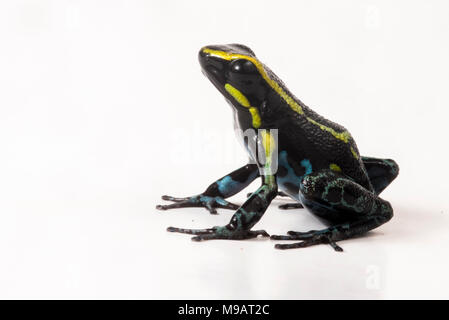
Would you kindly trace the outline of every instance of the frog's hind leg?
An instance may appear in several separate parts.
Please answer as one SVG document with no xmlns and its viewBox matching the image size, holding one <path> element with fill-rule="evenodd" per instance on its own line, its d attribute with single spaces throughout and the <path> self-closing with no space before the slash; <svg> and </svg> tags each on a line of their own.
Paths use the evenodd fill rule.
<svg viewBox="0 0 449 320">
<path fill-rule="evenodd" d="M 347 239 L 362 234 L 379 226 L 390 220 L 394 214 L 391 205 L 386 201 L 382 199 L 372 192 L 364 188 L 341 174 L 328 170 L 322 170 L 308 175 L 303 179 L 300 190 L 304 199 L 303 203 L 307 208 L 318 216 L 332 222 L 334 224 L 328 228 L 322 230 L 305 232 L 300 232 L 290 231 L 287 236 L 279 236 L 273 235 L 271 238 L 275 240 L 302 240 L 301 242 L 290 244 L 278 244 L 274 247 L 281 249 L 300 248 L 322 243 L 330 244 L 337 251 L 343 251 L 336 243 L 336 241 Z"/>
<path fill-rule="evenodd" d="M 370 157 L 361 157 L 367 171 L 367 173 L 377 195 L 381 193 L 397 176 L 399 172 L 399 168 L 397 164 L 394 160 L 388 159 L 381 159 Z"/>
</svg>

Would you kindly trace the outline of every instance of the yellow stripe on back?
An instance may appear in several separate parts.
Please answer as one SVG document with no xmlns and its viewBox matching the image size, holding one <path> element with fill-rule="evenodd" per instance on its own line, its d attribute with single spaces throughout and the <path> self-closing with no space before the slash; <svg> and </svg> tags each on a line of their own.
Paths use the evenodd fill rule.
<svg viewBox="0 0 449 320">
<path fill-rule="evenodd" d="M 312 123 L 320 127 L 321 129 L 330 133 L 336 138 L 346 143 L 348 143 L 350 136 L 350 135 L 347 131 L 339 132 L 338 132 L 331 128 L 322 124 L 321 124 L 314 120 L 308 117 L 307 116 L 307 120 Z"/>
<path fill-rule="evenodd" d="M 350 148 L 352 155 L 353 153 L 354 158 L 358 159 L 358 154 L 357 153 L 351 145 L 351 148 Z"/>
</svg>

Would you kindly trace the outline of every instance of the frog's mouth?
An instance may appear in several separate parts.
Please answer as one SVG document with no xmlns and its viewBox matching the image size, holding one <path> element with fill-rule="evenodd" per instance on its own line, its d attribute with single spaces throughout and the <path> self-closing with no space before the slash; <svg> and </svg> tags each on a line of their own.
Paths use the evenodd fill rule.
<svg viewBox="0 0 449 320">
<path fill-rule="evenodd" d="M 208 78 L 219 91 L 223 92 L 224 84 L 225 84 L 225 80 L 224 76 L 221 75 L 219 71 L 216 70 L 214 66 L 210 66 L 206 68 L 208 69 L 202 69 L 202 73 Z"/>
</svg>

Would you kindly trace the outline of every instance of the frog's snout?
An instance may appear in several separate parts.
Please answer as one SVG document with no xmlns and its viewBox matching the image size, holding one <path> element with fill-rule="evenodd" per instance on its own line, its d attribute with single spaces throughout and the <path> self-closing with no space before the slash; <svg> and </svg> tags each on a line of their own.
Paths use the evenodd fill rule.
<svg viewBox="0 0 449 320">
<path fill-rule="evenodd" d="M 199 50 L 198 55 L 198 57 L 200 61 L 204 59 L 205 59 L 208 54 L 204 51 L 207 47 L 203 47 Z"/>
<path fill-rule="evenodd" d="M 198 58 L 202 69 L 202 73 L 208 77 L 216 86 L 222 87 L 226 81 L 225 80 L 224 72 L 225 66 L 226 61 L 207 52 L 208 47 L 202 47 L 198 54 Z"/>
<path fill-rule="evenodd" d="M 212 58 L 210 53 L 208 51 L 207 53 L 208 47 L 204 47 L 202 48 L 201 48 L 198 54 L 198 58 L 202 68 L 205 68 L 213 62 L 213 58 Z"/>
<path fill-rule="evenodd" d="M 200 63 L 203 68 L 206 68 L 211 65 L 220 70 L 223 70 L 225 62 L 225 60 L 216 55 L 210 52 L 216 50 L 214 46 L 206 46 L 201 48 L 198 54 L 198 58 Z"/>
</svg>

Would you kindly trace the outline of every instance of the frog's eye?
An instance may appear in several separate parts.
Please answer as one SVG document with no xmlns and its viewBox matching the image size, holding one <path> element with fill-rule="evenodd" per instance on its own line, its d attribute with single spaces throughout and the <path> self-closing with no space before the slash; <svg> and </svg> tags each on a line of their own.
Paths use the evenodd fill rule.
<svg viewBox="0 0 449 320">
<path fill-rule="evenodd" d="M 250 61 L 245 59 L 237 59 L 233 61 L 232 61 L 230 65 L 230 70 L 235 73 L 247 74 L 256 73 L 257 69 L 255 65 Z"/>
</svg>

